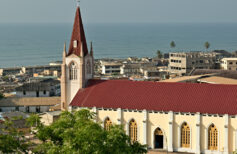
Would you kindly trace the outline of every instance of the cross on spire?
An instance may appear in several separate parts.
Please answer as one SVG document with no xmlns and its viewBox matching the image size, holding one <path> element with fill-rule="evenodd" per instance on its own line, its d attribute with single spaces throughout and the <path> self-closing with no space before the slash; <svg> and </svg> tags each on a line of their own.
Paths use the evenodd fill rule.
<svg viewBox="0 0 237 154">
<path fill-rule="evenodd" d="M 80 0 L 76 0 L 77 2 L 77 6 L 78 8 L 80 4 Z"/>
</svg>

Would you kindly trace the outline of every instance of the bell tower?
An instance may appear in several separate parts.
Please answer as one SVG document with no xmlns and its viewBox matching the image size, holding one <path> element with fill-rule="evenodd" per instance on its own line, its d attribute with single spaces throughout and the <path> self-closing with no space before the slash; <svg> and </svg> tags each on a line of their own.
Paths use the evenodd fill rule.
<svg viewBox="0 0 237 154">
<path fill-rule="evenodd" d="M 62 69 L 61 84 L 61 109 L 64 110 L 68 110 L 69 105 L 76 94 L 80 89 L 85 88 L 89 79 L 93 78 L 93 67 L 94 61 L 92 47 L 90 52 L 89 54 L 88 50 L 85 34 L 81 16 L 80 7 L 78 4 L 76 11 L 72 33 L 70 42 L 68 52 L 66 52 L 66 44 L 64 44 L 63 57 L 62 61 L 63 61 L 61 68 Z"/>
</svg>

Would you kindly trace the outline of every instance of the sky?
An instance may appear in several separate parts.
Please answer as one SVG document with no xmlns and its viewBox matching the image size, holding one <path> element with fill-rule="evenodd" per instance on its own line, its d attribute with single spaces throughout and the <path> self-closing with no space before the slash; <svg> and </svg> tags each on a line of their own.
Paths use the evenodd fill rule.
<svg viewBox="0 0 237 154">
<path fill-rule="evenodd" d="M 215 22 L 219 23 L 232 22 L 237 22 L 237 0 L 81 0 L 80 5 L 84 23 L 168 23 L 202 23 Z M 76 0 L 0 0 L 0 23 L 69 23 L 73 22 L 76 5 Z"/>
</svg>

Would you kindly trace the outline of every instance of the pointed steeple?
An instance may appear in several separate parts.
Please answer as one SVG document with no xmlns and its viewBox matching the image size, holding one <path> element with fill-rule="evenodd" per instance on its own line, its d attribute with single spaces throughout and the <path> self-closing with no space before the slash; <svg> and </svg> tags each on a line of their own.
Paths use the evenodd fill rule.
<svg viewBox="0 0 237 154">
<path fill-rule="evenodd" d="M 90 51 L 90 55 L 93 56 L 93 49 L 92 40 L 91 42 Z"/>
<path fill-rule="evenodd" d="M 82 21 L 80 10 L 80 8 L 78 5 L 76 12 L 73 28 L 70 44 L 69 49 L 68 55 L 74 54 L 78 56 L 82 55 L 81 54 L 81 50 L 83 52 L 83 56 L 86 56 L 88 54 L 88 50 L 86 40 L 85 34 Z M 81 43 L 82 45 L 83 43 L 83 51 L 82 48 Z"/>
</svg>

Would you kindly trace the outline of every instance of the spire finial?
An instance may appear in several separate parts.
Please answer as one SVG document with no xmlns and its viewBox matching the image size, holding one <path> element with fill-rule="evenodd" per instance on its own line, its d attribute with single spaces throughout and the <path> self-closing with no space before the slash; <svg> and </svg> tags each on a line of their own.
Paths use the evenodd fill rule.
<svg viewBox="0 0 237 154">
<path fill-rule="evenodd" d="M 77 2 L 77 6 L 78 8 L 80 4 L 80 0 L 76 0 Z"/>
</svg>

